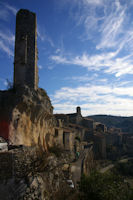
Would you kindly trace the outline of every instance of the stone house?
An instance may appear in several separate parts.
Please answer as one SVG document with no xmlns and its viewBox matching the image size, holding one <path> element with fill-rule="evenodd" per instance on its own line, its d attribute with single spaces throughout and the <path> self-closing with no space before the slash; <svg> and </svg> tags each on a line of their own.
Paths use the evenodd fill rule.
<svg viewBox="0 0 133 200">
<path fill-rule="evenodd" d="M 56 144 L 60 145 L 62 147 L 67 150 L 74 151 L 75 153 L 78 152 L 82 151 L 83 147 L 83 142 L 88 142 L 92 141 L 93 137 L 93 120 L 88 119 L 83 117 L 81 113 L 81 108 L 79 107 L 76 108 L 76 113 L 66 114 L 56 114 L 54 115 L 56 119 L 55 135 L 56 135 L 55 138 Z"/>
<path fill-rule="evenodd" d="M 104 135 L 100 133 L 96 133 L 95 135 L 94 133 L 94 150 L 95 158 L 98 159 L 106 159 L 106 140 L 105 135 Z"/>
<path fill-rule="evenodd" d="M 103 124 L 99 122 L 94 122 L 93 126 L 94 125 L 93 127 L 95 131 L 107 132 L 105 131 L 107 131 L 107 127 Z"/>
</svg>

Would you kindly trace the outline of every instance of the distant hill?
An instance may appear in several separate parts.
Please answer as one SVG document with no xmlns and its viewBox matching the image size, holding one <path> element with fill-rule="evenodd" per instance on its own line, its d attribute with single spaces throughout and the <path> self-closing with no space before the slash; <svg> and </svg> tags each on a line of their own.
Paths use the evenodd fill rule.
<svg viewBox="0 0 133 200">
<path fill-rule="evenodd" d="M 90 118 L 94 120 L 95 121 L 100 122 L 104 124 L 108 127 L 112 127 L 121 128 L 123 132 L 133 133 L 133 116 L 131 117 L 122 117 L 118 116 L 104 115 L 93 115 L 91 116 L 87 116 Z"/>
</svg>

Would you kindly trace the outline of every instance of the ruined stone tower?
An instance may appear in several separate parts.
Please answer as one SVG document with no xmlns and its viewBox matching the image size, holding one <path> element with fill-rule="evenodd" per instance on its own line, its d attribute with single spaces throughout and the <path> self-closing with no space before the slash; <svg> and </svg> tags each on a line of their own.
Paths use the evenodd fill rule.
<svg viewBox="0 0 133 200">
<path fill-rule="evenodd" d="M 81 116 L 81 108 L 79 106 L 75 109 L 77 110 L 77 114 L 80 114 Z"/>
<path fill-rule="evenodd" d="M 17 14 L 16 19 L 16 30 L 15 45 L 15 49 L 14 68 L 14 85 L 15 87 L 18 86 L 28 85 L 30 88 L 34 88 L 36 90 L 38 87 L 38 77 L 37 58 L 37 32 L 36 17 L 35 13 L 29 11 L 24 9 L 20 9 Z"/>
</svg>

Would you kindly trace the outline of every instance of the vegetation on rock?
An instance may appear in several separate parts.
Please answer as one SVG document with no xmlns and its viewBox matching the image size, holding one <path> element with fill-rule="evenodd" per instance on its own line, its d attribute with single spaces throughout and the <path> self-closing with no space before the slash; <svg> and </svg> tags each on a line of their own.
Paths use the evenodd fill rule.
<svg viewBox="0 0 133 200">
<path fill-rule="evenodd" d="M 133 198 L 133 191 L 128 184 L 124 182 L 124 179 L 120 176 L 114 173 L 110 172 L 103 174 L 100 173 L 95 171 L 90 174 L 90 176 L 83 176 L 81 179 L 80 186 L 79 184 L 80 195 L 79 199 L 82 200 L 123 200 L 132 200 Z"/>
<path fill-rule="evenodd" d="M 117 163 L 115 167 L 116 172 L 119 173 L 124 176 L 133 176 L 133 160 L 129 160 L 128 162 L 122 163 Z"/>
</svg>

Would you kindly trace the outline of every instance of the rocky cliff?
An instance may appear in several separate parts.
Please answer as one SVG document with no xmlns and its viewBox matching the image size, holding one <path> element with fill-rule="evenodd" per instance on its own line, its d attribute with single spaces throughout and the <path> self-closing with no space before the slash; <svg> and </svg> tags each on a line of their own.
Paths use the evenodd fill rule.
<svg viewBox="0 0 133 200">
<path fill-rule="evenodd" d="M 68 185 L 67 181 L 70 177 L 70 167 L 68 163 L 72 162 L 71 161 L 70 154 L 65 152 L 60 152 L 60 156 L 58 157 L 53 153 L 45 153 L 38 148 L 34 147 L 21 147 L 14 149 L 10 150 L 7 152 L 1 152 L 0 155 L 0 199 L 3 200 L 60 200 L 65 199 L 63 200 L 73 199 L 74 190 Z"/>
<path fill-rule="evenodd" d="M 92 149 L 84 150 L 80 157 L 75 159 L 75 152 L 70 149 L 65 150 L 64 146 L 56 146 L 56 140 L 55 133 L 56 121 L 53 114 L 53 108 L 50 100 L 45 91 L 42 89 L 35 90 L 28 87 L 29 86 L 23 86 L 25 87 L 13 88 L 7 91 L 0 91 L 0 137 L 5 139 L 8 143 L 8 150 L 0 151 L 0 199 L 5 200 L 68 200 L 77 199 L 75 187 L 80 178 L 82 171 L 87 174 L 89 174 L 91 169 L 89 168 L 93 168 L 93 153 Z M 74 188 L 70 184 L 72 180 L 75 184 Z M 77 170 L 79 174 L 77 175 Z M 81 141 L 80 144 L 82 146 Z"/>
<path fill-rule="evenodd" d="M 41 146 L 44 150 L 48 150 L 46 149 L 53 144 L 53 136 L 52 138 L 53 133 L 54 121 L 53 112 L 53 108 L 50 100 L 46 93 L 43 89 L 39 89 L 36 91 L 26 86 L 23 87 L 14 89 L 11 89 L 7 91 L 0 91 L 0 136 L 7 140 L 9 144 L 14 145 L 18 145 L 33 146 L 37 145 Z"/>
<path fill-rule="evenodd" d="M 72 161 L 70 153 L 67 153 L 60 149 L 54 146 L 54 135 L 55 119 L 53 115 L 53 108 L 50 100 L 45 91 L 42 89 L 35 90 L 25 86 L 20 88 L 13 88 L 7 91 L 0 91 L 0 136 L 5 139 L 8 143 L 8 151 L 0 151 L 0 199 L 5 200 L 19 200 L 23 199 L 28 200 L 34 199 L 43 200 L 52 200 L 59 199 L 63 197 L 63 195 L 67 196 L 71 190 L 66 180 L 70 178 L 70 167 L 69 165 Z"/>
</svg>

